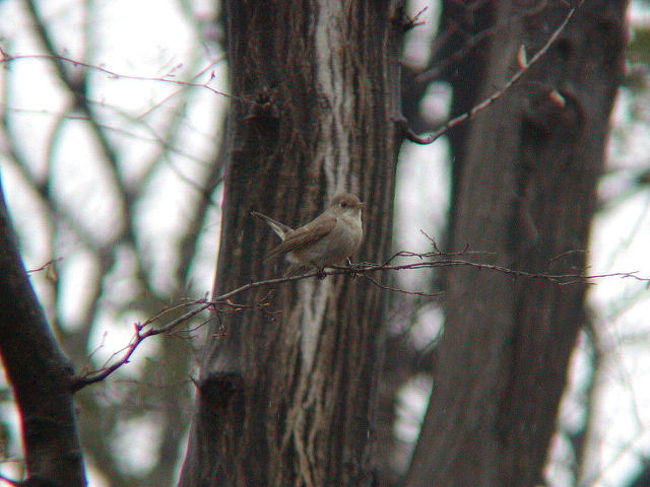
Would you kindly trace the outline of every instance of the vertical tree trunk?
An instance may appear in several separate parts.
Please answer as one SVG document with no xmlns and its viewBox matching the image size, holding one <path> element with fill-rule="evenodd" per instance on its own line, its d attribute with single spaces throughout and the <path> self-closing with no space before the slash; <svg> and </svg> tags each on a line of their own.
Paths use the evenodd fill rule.
<svg viewBox="0 0 650 487">
<path fill-rule="evenodd" d="M 602 170 L 609 114 L 623 71 L 625 1 L 586 1 L 542 61 L 531 69 L 519 86 L 478 117 L 471 126 L 466 156 L 455 195 L 456 201 L 452 232 L 453 247 L 485 252 L 481 260 L 535 273 L 572 274 L 584 272 L 591 219 L 595 208 L 597 179 Z M 513 278 L 499 273 L 456 268 L 448 273 L 445 330 L 439 349 L 433 392 L 408 477 L 407 486 L 531 486 L 540 482 L 559 402 L 566 380 L 567 366 L 577 333 L 584 320 L 585 283 L 560 285 L 541 279 Z M 566 7 L 559 3 L 494 34 L 483 95 L 488 95 L 515 74 L 518 48 L 523 44 L 531 54 L 541 47 L 566 14 Z M 500 20 L 519 14 L 518 2 L 498 2 Z"/>
<path fill-rule="evenodd" d="M 262 257 L 279 241 L 268 228 L 248 214 L 253 208 L 295 227 L 315 217 L 338 190 L 355 191 L 369 206 L 364 215 L 366 237 L 358 256 L 364 260 L 376 260 L 390 248 L 396 136 L 393 122 L 399 84 L 397 51 L 401 34 L 397 3 L 314 1 L 298 2 L 225 2 L 233 98 L 229 122 L 231 155 L 227 170 L 220 252 L 214 295 L 254 280 L 280 276 L 287 270 L 284 263 Z M 372 480 L 372 430 L 376 384 L 382 356 L 383 306 L 380 290 L 363 279 L 331 276 L 322 281 L 312 279 L 237 296 L 236 301 L 248 307 L 238 312 L 219 312 L 212 323 L 199 381 L 198 403 L 180 486 L 279 486 L 370 485 Z"/>
</svg>

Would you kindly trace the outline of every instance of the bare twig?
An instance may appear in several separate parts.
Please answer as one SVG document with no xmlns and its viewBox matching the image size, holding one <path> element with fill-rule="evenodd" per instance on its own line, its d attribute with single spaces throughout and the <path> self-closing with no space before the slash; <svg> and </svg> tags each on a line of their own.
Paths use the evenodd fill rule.
<svg viewBox="0 0 650 487">
<path fill-rule="evenodd" d="M 445 254 L 431 253 L 420 254 L 414 253 L 408 253 L 412 256 L 422 259 L 418 262 L 400 265 L 365 263 L 354 264 L 349 267 L 335 267 L 335 271 L 325 274 L 335 274 L 350 273 L 359 274 L 382 271 L 392 271 L 440 267 L 468 267 L 499 272 L 517 278 L 519 277 L 544 280 L 559 285 L 567 285 L 581 283 L 587 283 L 594 279 L 608 278 L 612 277 L 629 278 L 644 282 L 650 282 L 650 278 L 640 277 L 637 271 L 599 274 L 595 275 L 590 275 L 578 273 L 564 274 L 547 273 L 543 272 L 537 273 L 513 269 L 500 265 L 480 263 L 454 258 L 443 258 Z M 439 258 L 443 256 L 442 260 L 425 260 Z M 398 254 L 404 256 L 403 252 Z"/>
<path fill-rule="evenodd" d="M 55 265 L 57 265 L 55 264 L 63 259 L 61 258 L 57 258 L 55 259 L 51 259 L 49 260 L 44 264 L 37 268 L 27 270 L 28 275 L 29 274 L 45 271 L 49 272 L 50 268 Z"/>
<path fill-rule="evenodd" d="M 405 294 L 426 297 L 438 297 L 442 295 L 441 291 L 431 293 L 422 291 L 411 291 L 392 286 L 387 285 L 380 282 L 374 278 L 368 275 L 363 274 L 363 277 L 379 288 L 390 291 Z"/>
<path fill-rule="evenodd" d="M 176 91 L 170 94 L 165 97 L 160 101 L 149 108 L 137 116 L 138 119 L 142 119 L 157 109 L 179 93 L 187 87 L 191 87 L 194 85 L 190 84 L 188 85 L 184 85 Z M 196 75 L 192 76 L 190 83 L 194 83 L 202 76 L 215 66 L 220 63 L 226 59 L 225 54 L 219 58 L 213 61 L 205 67 L 199 71 Z M 230 97 L 230 95 L 224 93 L 223 96 Z M 203 86 L 207 85 L 207 82 L 200 85 Z M 212 80 L 213 74 L 210 80 Z"/>
<path fill-rule="evenodd" d="M 129 362 L 132 355 L 143 341 L 150 337 L 171 332 L 177 327 L 204 311 L 212 306 L 212 303 L 204 299 L 178 305 L 164 310 L 143 323 L 135 323 L 134 326 L 135 331 L 130 343 L 123 349 L 115 353 L 109 360 L 123 352 L 122 357 L 109 365 L 108 363 L 103 367 L 95 371 L 85 373 L 74 380 L 71 386 L 72 390 L 75 392 L 88 385 L 104 380 L 118 369 Z M 164 325 L 158 328 L 144 329 L 160 319 L 165 315 L 180 308 L 197 305 L 198 307 L 185 313 L 179 317 Z"/>
<path fill-rule="evenodd" d="M 66 57 L 58 54 L 33 54 L 11 55 L 0 48 L 0 55 L 3 55 L 0 59 L 0 64 L 8 64 L 16 61 L 28 59 L 33 60 L 41 60 L 52 61 L 58 63 L 70 64 L 75 67 L 81 67 L 106 74 L 109 78 L 116 79 L 124 79 L 146 81 L 154 81 L 186 87 L 193 87 L 206 89 L 217 95 L 223 96 L 228 98 L 246 101 L 240 97 L 223 92 L 209 86 L 209 83 L 212 79 L 205 83 L 199 83 L 174 79 L 167 77 L 156 77 L 122 74 L 104 67 L 95 65 Z"/>
</svg>

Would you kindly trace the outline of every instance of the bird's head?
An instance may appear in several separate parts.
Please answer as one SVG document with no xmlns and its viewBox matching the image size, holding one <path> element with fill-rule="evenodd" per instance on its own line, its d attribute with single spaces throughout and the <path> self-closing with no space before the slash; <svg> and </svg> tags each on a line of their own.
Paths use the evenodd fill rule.
<svg viewBox="0 0 650 487">
<path fill-rule="evenodd" d="M 334 209 L 337 214 L 347 214 L 353 216 L 358 215 L 365 206 L 355 194 L 347 193 L 339 193 L 331 200 L 330 208 Z"/>
</svg>

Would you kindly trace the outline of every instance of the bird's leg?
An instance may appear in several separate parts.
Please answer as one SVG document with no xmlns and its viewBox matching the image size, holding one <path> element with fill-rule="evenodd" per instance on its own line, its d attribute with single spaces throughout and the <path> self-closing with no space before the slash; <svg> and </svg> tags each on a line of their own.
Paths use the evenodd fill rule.
<svg viewBox="0 0 650 487">
<path fill-rule="evenodd" d="M 357 278 L 359 274 L 353 270 L 353 264 L 350 258 L 351 257 L 348 257 L 346 258 L 348 267 L 352 268 L 351 269 L 351 276 L 354 280 L 355 279 Z"/>
<path fill-rule="evenodd" d="M 327 275 L 324 270 L 324 266 L 323 268 L 317 267 L 317 279 L 320 280 L 324 280 L 327 276 Z"/>
</svg>

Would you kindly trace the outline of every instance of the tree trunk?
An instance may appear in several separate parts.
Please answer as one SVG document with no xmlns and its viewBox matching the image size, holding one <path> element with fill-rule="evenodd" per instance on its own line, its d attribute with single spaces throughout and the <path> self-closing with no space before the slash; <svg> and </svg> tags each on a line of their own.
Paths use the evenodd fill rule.
<svg viewBox="0 0 650 487">
<path fill-rule="evenodd" d="M 37 299 L 19 254 L 17 238 L 10 221 L 0 183 L 0 354 L 20 415 L 27 473 L 32 485 L 49 485 L 81 487 L 86 485 L 85 473 L 74 411 L 72 388 L 73 369 L 56 344 L 42 309 Z"/>
<path fill-rule="evenodd" d="M 586 1 L 540 63 L 531 68 L 518 87 L 476 118 L 470 129 L 466 157 L 454 196 L 456 200 L 452 231 L 452 248 L 480 251 L 471 258 L 534 273 L 573 274 L 584 272 L 590 225 L 596 202 L 596 182 L 602 171 L 609 115 L 623 71 L 625 1 Z M 584 282 L 561 285 L 542 279 L 532 279 L 464 268 L 448 271 L 445 331 L 439 348 L 433 391 L 407 481 L 407 486 L 530 486 L 540 483 L 559 403 L 566 381 L 567 367 L 577 333 L 585 319 L 584 301 L 586 286 Z M 530 56 L 540 48 L 566 15 L 566 7 L 559 2 L 494 34 L 483 92 L 485 97 L 515 74 L 518 48 L 524 44 Z M 498 19 L 520 15 L 518 2 L 499 2 Z"/>
<path fill-rule="evenodd" d="M 318 214 L 338 190 L 356 192 L 369 206 L 364 213 L 365 239 L 359 254 L 363 260 L 379 260 L 390 248 L 396 148 L 399 142 L 394 126 L 399 87 L 397 54 L 402 32 L 399 2 L 267 2 L 225 2 L 233 100 L 229 121 L 231 151 L 226 176 L 221 242 L 214 296 L 251 281 L 284 275 L 287 265 L 277 260 L 263 260 L 268 250 L 279 243 L 269 228 L 248 214 L 254 209 L 295 227 Z M 381 290 L 362 278 L 331 276 L 322 281 L 310 279 L 236 296 L 237 303 L 247 306 L 236 313 L 225 309 L 214 316 L 198 383 L 198 402 L 180 486 L 281 486 L 370 485 L 373 477 L 372 442 L 377 379 L 382 357 L 384 308 Z"/>
</svg>

